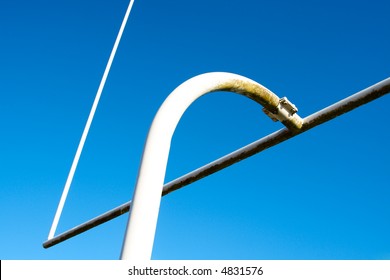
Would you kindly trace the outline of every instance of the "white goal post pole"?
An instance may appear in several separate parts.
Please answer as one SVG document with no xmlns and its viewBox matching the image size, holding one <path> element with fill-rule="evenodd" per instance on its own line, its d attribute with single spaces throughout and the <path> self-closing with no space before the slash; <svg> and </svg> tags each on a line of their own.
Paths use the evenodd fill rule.
<svg viewBox="0 0 390 280">
<path fill-rule="evenodd" d="M 148 134 L 141 162 L 126 231 L 122 248 L 121 259 L 127 259 L 139 261 L 151 260 L 151 257 L 163 187 L 171 140 L 175 129 L 181 117 L 189 106 L 199 97 L 210 92 L 219 91 L 229 91 L 238 93 L 246 96 L 261 104 L 265 109 L 290 129 L 300 130 L 304 121 L 296 114 L 296 107 L 286 101 L 286 97 L 281 99 L 263 86 L 247 78 L 235 74 L 220 72 L 201 74 L 188 80 L 172 92 L 164 102 L 158 111 L 153 121 Z"/>
</svg>

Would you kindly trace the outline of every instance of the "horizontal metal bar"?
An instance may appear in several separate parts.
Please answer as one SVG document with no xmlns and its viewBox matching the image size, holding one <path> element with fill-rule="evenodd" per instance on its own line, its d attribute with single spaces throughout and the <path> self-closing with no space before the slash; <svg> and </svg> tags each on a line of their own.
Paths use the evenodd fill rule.
<svg viewBox="0 0 390 280">
<path fill-rule="evenodd" d="M 180 177 L 164 185 L 162 195 L 163 196 L 223 169 L 251 156 L 267 149 L 280 143 L 337 117 L 365 104 L 383 96 L 390 92 L 390 77 L 345 99 L 344 99 L 309 116 L 304 119 L 303 128 L 299 131 L 291 131 L 286 128 L 279 130 L 248 145 L 216 160 L 187 174 Z M 88 221 L 60 234 L 53 238 L 44 242 L 42 247 L 48 248 L 106 222 L 115 218 L 129 211 L 131 206 L 131 201 L 126 203 Z"/>
</svg>

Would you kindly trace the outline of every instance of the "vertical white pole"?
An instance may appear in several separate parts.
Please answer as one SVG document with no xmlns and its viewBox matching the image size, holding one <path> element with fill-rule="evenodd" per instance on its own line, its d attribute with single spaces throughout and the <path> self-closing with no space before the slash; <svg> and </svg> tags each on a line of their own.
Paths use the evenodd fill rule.
<svg viewBox="0 0 390 280">
<path fill-rule="evenodd" d="M 131 0 L 129 4 L 118 34 L 111 53 L 98 89 L 88 118 L 77 149 L 76 153 L 67 178 L 61 198 L 48 236 L 48 240 L 54 237 L 63 208 L 76 170 L 79 160 L 82 151 L 94 116 L 104 87 L 112 64 L 114 58 L 122 36 L 124 30 L 130 14 L 134 1 L 135 0 Z"/>
</svg>

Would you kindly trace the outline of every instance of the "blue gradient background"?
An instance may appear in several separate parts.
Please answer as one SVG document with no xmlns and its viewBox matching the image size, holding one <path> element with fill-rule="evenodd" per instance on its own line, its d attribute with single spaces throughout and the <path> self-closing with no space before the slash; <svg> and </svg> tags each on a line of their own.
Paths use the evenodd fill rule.
<svg viewBox="0 0 390 280">
<path fill-rule="evenodd" d="M 204 72 L 225 71 L 240 74 L 258 81 L 281 97 L 286 96 L 298 106 L 300 116 L 304 117 L 390 76 L 390 2 L 385 0 L 271 1 L 244 0 L 238 1 L 214 0 L 178 1 L 136 0 L 86 143 L 63 213 L 57 233 L 67 230 L 131 199 L 147 131 L 156 111 L 171 91 L 187 79 Z M 389 95 L 358 109 L 163 198 L 153 253 L 155 259 L 390 259 L 390 250 Z M 127 220 L 126 215 L 47 250 L 41 247 L 46 238 L 71 164 L 99 83 L 128 4 L 127 0 L 0 1 L 0 259 L 118 259 Z M 219 92 L 200 98 L 185 113 L 174 135 L 166 178 L 167 182 L 281 128 L 281 124 L 271 122 L 253 101 L 231 93 Z"/>
</svg>

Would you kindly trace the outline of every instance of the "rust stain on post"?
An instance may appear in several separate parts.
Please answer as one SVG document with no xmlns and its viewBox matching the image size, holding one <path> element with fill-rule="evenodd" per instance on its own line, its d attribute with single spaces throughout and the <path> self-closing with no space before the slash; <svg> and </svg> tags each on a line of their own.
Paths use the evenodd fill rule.
<svg viewBox="0 0 390 280">
<path fill-rule="evenodd" d="M 283 111 L 285 112 L 281 106 L 281 99 L 275 94 L 266 88 L 252 81 L 232 80 L 232 81 L 221 83 L 218 88 L 215 89 L 215 91 L 221 90 L 222 91 L 226 91 L 235 92 L 243 95 L 255 101 L 261 105 L 267 110 L 273 114 L 278 115 Z M 288 129 L 296 133 L 298 133 L 302 127 L 303 121 L 297 114 L 293 113 L 280 120 Z"/>
<path fill-rule="evenodd" d="M 222 91 L 226 91 L 235 92 L 243 95 L 255 101 L 266 108 L 268 110 L 273 113 L 277 113 L 277 109 L 279 102 L 279 98 L 273 93 L 269 90 L 262 86 L 256 83 L 249 81 L 233 80 L 228 82 L 220 84 L 220 85 L 215 91 L 221 90 Z"/>
</svg>

